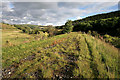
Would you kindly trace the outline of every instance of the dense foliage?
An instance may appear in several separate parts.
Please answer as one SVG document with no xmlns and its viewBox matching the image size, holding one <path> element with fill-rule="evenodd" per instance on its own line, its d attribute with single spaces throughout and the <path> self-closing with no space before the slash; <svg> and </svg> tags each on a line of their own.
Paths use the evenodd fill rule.
<svg viewBox="0 0 120 80">
<path fill-rule="evenodd" d="M 120 48 L 120 38 L 116 37 L 113 37 L 109 35 L 106 34 L 103 36 L 106 42 L 110 43 L 115 46 L 115 47 Z"/>
<path fill-rule="evenodd" d="M 42 29 L 41 26 L 38 26 L 34 25 L 36 26 L 32 25 L 14 25 L 15 27 L 21 30 L 22 30 L 23 33 L 34 34 L 48 33 L 48 36 L 52 37 L 53 36 L 57 35 L 61 33 L 62 32 L 58 31 L 59 30 L 52 26 L 42 26 Z"/>
<path fill-rule="evenodd" d="M 23 33 L 36 34 L 38 34 L 40 30 L 37 26 L 34 26 L 34 27 L 31 25 L 14 25 L 15 27 L 23 31 Z"/>
<path fill-rule="evenodd" d="M 74 26 L 73 30 L 76 31 L 83 31 L 88 32 L 88 30 L 95 31 L 96 31 L 101 34 L 106 34 L 106 33 L 111 35 L 114 36 L 120 36 L 120 17 L 115 17 L 113 18 L 109 18 L 103 19 L 92 21 L 81 22 L 74 24 Z"/>
<path fill-rule="evenodd" d="M 109 18 L 116 17 L 120 17 L 120 10 L 118 11 L 116 11 L 108 13 L 104 13 L 90 16 L 87 17 L 79 20 L 76 20 L 74 21 L 75 23 L 78 22 L 88 21 L 93 20 L 91 21 L 97 20 Z"/>
<path fill-rule="evenodd" d="M 112 36 L 116 36 L 120 37 L 120 11 L 115 11 L 115 12 L 100 14 L 88 17 L 78 20 L 72 21 L 72 23 L 74 27 L 73 26 L 73 31 L 81 31 L 88 32 L 89 30 L 94 31 L 96 31 L 101 34 L 108 34 Z M 64 25 L 60 26 L 58 26 L 55 28 L 62 29 L 66 26 Z"/>
</svg>

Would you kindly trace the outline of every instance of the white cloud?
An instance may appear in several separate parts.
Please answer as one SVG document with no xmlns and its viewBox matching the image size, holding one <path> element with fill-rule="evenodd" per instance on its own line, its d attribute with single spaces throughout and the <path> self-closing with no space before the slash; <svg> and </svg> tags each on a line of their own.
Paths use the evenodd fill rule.
<svg viewBox="0 0 120 80">
<path fill-rule="evenodd" d="M 12 22 L 14 19 L 11 19 Z"/>
<path fill-rule="evenodd" d="M 79 16 L 75 19 L 81 19 L 83 18 Z"/>
<path fill-rule="evenodd" d="M 40 23 L 36 24 L 39 25 L 43 25 Z"/>
<path fill-rule="evenodd" d="M 31 24 L 31 22 L 27 22 L 27 24 Z"/>
<path fill-rule="evenodd" d="M 19 23 L 22 24 L 27 24 L 25 23 Z"/>
<path fill-rule="evenodd" d="M 35 22 L 33 21 L 29 21 L 31 22 L 27 22 L 27 24 L 31 24 Z"/>
<path fill-rule="evenodd" d="M 45 26 L 52 25 L 54 24 L 52 23 L 46 23 Z"/>
<path fill-rule="evenodd" d="M 28 17 L 23 17 L 23 19 L 26 19 Z"/>
<path fill-rule="evenodd" d="M 97 13 L 113 11 L 115 9 L 107 9 L 112 6 L 117 5 L 117 3 L 112 2 L 100 3 L 102 2 L 95 3 L 97 2 L 82 2 L 80 3 L 76 2 L 72 3 L 74 2 L 65 3 L 61 2 L 59 3 L 55 2 L 53 3 L 51 2 L 47 3 L 33 2 L 29 3 L 31 2 L 14 2 L 10 3 L 13 4 L 14 8 L 10 8 L 10 4 L 4 2 L 2 8 L 3 6 L 3 20 L 4 20 L 10 23 L 22 23 L 33 24 L 50 25 L 63 25 L 66 21 L 68 19 L 72 18 L 81 19 L 81 17 L 89 15 L 93 13 Z M 14 20 L 11 20 L 12 19 Z"/>
<path fill-rule="evenodd" d="M 9 9 L 8 11 L 13 12 L 14 10 L 13 9 Z"/>
</svg>

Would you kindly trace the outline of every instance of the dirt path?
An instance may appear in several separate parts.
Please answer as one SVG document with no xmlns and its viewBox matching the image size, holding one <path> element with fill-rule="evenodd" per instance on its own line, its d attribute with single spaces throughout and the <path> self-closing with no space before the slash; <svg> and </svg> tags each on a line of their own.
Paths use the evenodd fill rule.
<svg viewBox="0 0 120 80">
<path fill-rule="evenodd" d="M 99 74 L 99 71 L 97 69 L 97 64 L 94 60 L 94 57 L 92 53 L 91 47 L 87 41 L 86 37 L 85 40 L 85 41 L 87 45 L 89 52 L 90 57 L 91 56 L 90 68 L 92 69 L 93 73 L 93 75 L 97 78 Z"/>
</svg>

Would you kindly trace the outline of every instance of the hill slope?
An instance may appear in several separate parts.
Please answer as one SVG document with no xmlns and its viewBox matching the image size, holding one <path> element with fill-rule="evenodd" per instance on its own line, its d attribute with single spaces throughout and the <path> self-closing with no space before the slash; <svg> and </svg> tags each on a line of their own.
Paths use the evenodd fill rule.
<svg viewBox="0 0 120 80">
<path fill-rule="evenodd" d="M 0 23 L 1 24 L 2 24 L 2 46 L 5 47 L 13 46 L 17 45 L 22 44 L 33 41 L 34 39 L 35 41 L 34 37 L 36 36 L 32 35 L 29 35 L 25 33 L 23 33 L 23 32 L 12 25 L 8 24 L 5 24 Z"/>
<path fill-rule="evenodd" d="M 73 22 L 79 21 L 77 22 L 84 21 L 89 21 L 93 20 L 91 21 L 97 20 L 109 18 L 116 17 L 120 17 L 120 10 L 118 11 L 117 11 L 106 13 L 99 14 L 95 15 L 89 16 L 80 20 L 76 20 Z"/>
<path fill-rule="evenodd" d="M 52 78 L 117 78 L 118 76 L 118 49 L 110 45 L 105 43 L 98 39 L 86 34 L 83 34 L 75 32 L 73 33 L 60 35 L 50 38 L 46 40 L 36 41 L 19 45 L 17 46 L 3 48 L 3 77 L 6 78 Z"/>
<path fill-rule="evenodd" d="M 116 12 L 112 12 L 103 14 L 99 14 L 91 16 L 78 20 L 72 21 L 72 23 L 74 27 L 73 26 L 73 31 L 79 31 L 88 32 L 89 30 L 93 31 L 97 31 L 99 33 L 103 35 L 104 34 L 108 34 L 112 36 L 115 36 L 120 37 L 120 11 L 114 11 Z M 62 26 L 58 26 L 55 28 L 65 29 L 63 28 L 67 26 L 64 25 Z"/>
<path fill-rule="evenodd" d="M 100 14 L 88 17 L 85 18 L 80 20 L 76 20 L 72 22 L 74 26 L 73 31 L 81 31 L 88 32 L 89 30 L 94 31 L 96 31 L 101 34 L 108 34 L 112 36 L 116 36 L 120 37 L 120 11 L 117 11 L 113 12 L 104 14 Z"/>
</svg>

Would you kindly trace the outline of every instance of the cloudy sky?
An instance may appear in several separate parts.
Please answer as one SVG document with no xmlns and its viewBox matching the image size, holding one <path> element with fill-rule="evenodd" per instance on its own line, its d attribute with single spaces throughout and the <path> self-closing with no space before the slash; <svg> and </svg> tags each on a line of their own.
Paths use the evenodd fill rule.
<svg viewBox="0 0 120 80">
<path fill-rule="evenodd" d="M 19 24 L 29 24 L 46 25 L 63 25 L 68 19 L 70 20 L 74 20 L 83 18 L 89 16 L 102 13 L 105 13 L 118 10 L 118 3 L 116 2 L 2 2 L 2 10 L 0 10 L 1 11 L 0 14 L 2 13 L 2 21 L 6 22 L 4 23 Z"/>
</svg>

